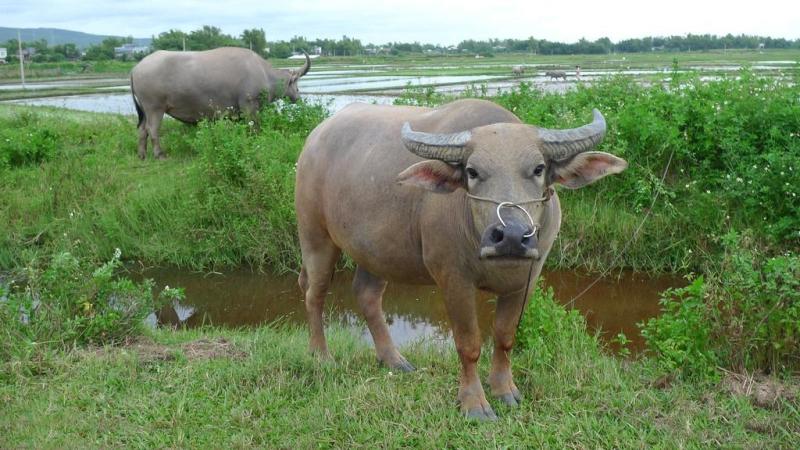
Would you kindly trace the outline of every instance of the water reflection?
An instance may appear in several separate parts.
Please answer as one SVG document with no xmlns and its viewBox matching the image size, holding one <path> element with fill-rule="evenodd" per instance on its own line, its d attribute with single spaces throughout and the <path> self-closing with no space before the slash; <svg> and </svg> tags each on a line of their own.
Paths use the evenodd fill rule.
<svg viewBox="0 0 800 450">
<path fill-rule="evenodd" d="M 150 269 L 139 275 L 154 279 L 161 288 L 165 285 L 184 287 L 187 295 L 182 308 L 193 308 L 192 313 L 183 318 L 189 327 L 207 324 L 230 326 L 251 326 L 279 321 L 305 325 L 305 310 L 301 294 L 294 275 L 278 277 L 241 270 L 220 274 L 205 274 L 169 269 Z M 622 331 L 631 339 L 633 351 L 644 347 L 635 324 L 659 313 L 659 293 L 666 288 L 680 285 L 680 280 L 674 277 L 653 278 L 631 273 L 623 273 L 616 277 L 602 279 L 571 305 L 582 312 L 592 330 L 601 330 L 604 337 L 612 338 Z M 442 298 L 434 286 L 419 286 L 390 283 L 384 297 L 384 308 L 392 337 L 399 346 L 421 339 L 449 342 L 450 328 Z M 326 321 L 342 324 L 367 341 L 371 340 L 350 287 L 352 273 L 340 272 L 335 275 L 326 302 Z M 560 303 L 568 303 L 596 278 L 567 271 L 555 271 L 545 274 L 546 284 L 552 286 Z M 477 301 L 479 325 L 483 335 L 487 339 L 491 336 L 495 302 L 489 294 L 481 294 Z M 179 324 L 182 314 L 175 308 L 168 308 L 173 311 L 162 312 L 160 319 L 164 322 Z"/>
</svg>

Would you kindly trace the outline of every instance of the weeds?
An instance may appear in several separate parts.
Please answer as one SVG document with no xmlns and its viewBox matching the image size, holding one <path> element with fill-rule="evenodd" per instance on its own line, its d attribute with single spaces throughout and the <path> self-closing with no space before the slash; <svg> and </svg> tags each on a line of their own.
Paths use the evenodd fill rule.
<svg viewBox="0 0 800 450">
<path fill-rule="evenodd" d="M 115 344 L 141 334 L 145 316 L 170 301 L 182 299 L 182 291 L 172 288 L 163 290 L 154 297 L 152 280 L 136 283 L 127 278 L 116 275 L 120 267 L 121 252 L 117 250 L 111 259 L 98 267 L 93 267 L 66 251 L 55 254 L 45 265 L 35 261 L 25 268 L 19 276 L 21 283 L 6 282 L 0 288 L 0 359 L 7 361 L 26 362 L 37 359 L 40 354 L 51 349 L 66 349 L 83 344 Z"/>
<path fill-rule="evenodd" d="M 719 262 L 710 262 L 705 275 L 696 277 L 688 287 L 666 291 L 662 300 L 663 314 L 641 325 L 643 334 L 649 346 L 655 353 L 663 369 L 669 372 L 679 371 L 689 376 L 716 376 L 718 366 L 740 372 L 759 370 L 779 374 L 788 373 L 800 366 L 800 263 L 800 257 L 790 254 L 768 257 L 759 250 L 751 236 L 731 232 L 722 237 L 723 255 Z"/>
</svg>

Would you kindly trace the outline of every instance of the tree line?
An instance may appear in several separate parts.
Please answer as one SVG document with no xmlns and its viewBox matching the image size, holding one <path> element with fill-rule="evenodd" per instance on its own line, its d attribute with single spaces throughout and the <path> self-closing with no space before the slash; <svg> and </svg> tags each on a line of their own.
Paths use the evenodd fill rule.
<svg viewBox="0 0 800 450">
<path fill-rule="evenodd" d="M 793 40 L 740 34 L 720 36 L 710 34 L 626 39 L 615 43 L 606 37 L 591 41 L 583 38 L 573 44 L 534 38 L 516 39 L 462 40 L 457 46 L 447 46 L 425 43 L 390 42 L 380 45 L 363 43 L 358 39 L 344 36 L 340 39 L 308 39 L 299 35 L 287 40 L 268 41 L 264 30 L 260 28 L 247 29 L 237 36 L 224 33 L 217 27 L 206 25 L 189 33 L 172 29 L 152 38 L 150 50 L 181 50 L 200 51 L 226 46 L 235 46 L 249 48 L 264 57 L 284 58 L 301 51 L 329 56 L 392 55 L 423 53 L 434 54 L 474 54 L 489 56 L 500 53 L 527 53 L 549 55 L 628 53 L 660 51 L 700 51 L 730 49 L 773 49 L 800 48 L 800 39 Z M 45 39 L 22 43 L 23 48 L 35 49 L 31 58 L 35 62 L 73 60 L 108 60 L 116 57 L 141 59 L 145 53 L 116 55 L 115 48 L 132 43 L 134 38 L 110 37 L 97 44 L 90 46 L 83 52 L 74 44 L 69 43 L 49 46 Z M 17 39 L 10 39 L 4 44 L 8 49 L 8 59 L 13 62 L 17 59 Z"/>
</svg>

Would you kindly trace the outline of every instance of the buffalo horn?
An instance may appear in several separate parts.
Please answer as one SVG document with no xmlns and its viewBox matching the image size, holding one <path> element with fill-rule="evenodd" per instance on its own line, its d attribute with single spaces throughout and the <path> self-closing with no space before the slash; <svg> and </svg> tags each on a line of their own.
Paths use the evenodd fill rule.
<svg viewBox="0 0 800 450">
<path fill-rule="evenodd" d="M 550 158 L 556 160 L 562 160 L 567 159 L 579 153 L 584 152 L 593 148 L 601 142 L 605 134 L 606 128 L 606 122 L 602 115 L 597 109 L 593 109 L 593 121 L 589 124 L 573 129 L 558 130 L 554 129 L 537 128 L 539 137 L 541 141 L 543 153 Z"/>
<path fill-rule="evenodd" d="M 450 134 L 437 134 L 413 131 L 409 123 L 405 122 L 402 128 L 401 135 L 402 140 L 406 148 L 413 153 L 423 158 L 430 159 L 435 159 L 450 163 L 460 163 L 464 160 L 465 152 L 465 146 L 471 137 L 471 131 L 466 131 Z"/>
<path fill-rule="evenodd" d="M 303 52 L 306 60 L 304 64 L 300 69 L 294 70 L 292 71 L 295 78 L 299 78 L 305 75 L 310 69 L 311 63 L 309 55 L 304 51 Z"/>
</svg>

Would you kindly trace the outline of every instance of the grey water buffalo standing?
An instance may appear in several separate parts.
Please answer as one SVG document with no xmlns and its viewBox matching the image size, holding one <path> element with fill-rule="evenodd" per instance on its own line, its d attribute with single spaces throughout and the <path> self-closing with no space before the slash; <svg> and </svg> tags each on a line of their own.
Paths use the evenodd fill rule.
<svg viewBox="0 0 800 450">
<path fill-rule="evenodd" d="M 566 81 L 567 77 L 566 73 L 563 71 L 548 71 L 546 72 L 545 73 L 545 77 L 548 77 L 552 79 L 558 79 L 560 78 Z"/>
<path fill-rule="evenodd" d="M 478 100 L 460 100 L 435 109 L 430 108 L 352 104 L 322 123 L 310 134 L 297 165 L 295 201 L 303 263 L 298 283 L 304 293 L 310 330 L 310 349 L 324 359 L 329 357 L 322 317 L 324 299 L 338 258 L 343 250 L 358 264 L 352 286 L 374 341 L 378 359 L 395 370 L 413 370 L 413 366 L 395 349 L 383 315 L 382 296 L 388 281 L 438 285 L 443 295 L 462 367 L 458 395 L 462 411 L 470 417 L 491 419 L 496 417 L 486 398 L 476 366 L 482 348 L 475 307 L 477 289 L 497 294 L 492 365 L 488 383 L 492 394 L 513 407 L 522 399 L 513 380 L 509 357 L 527 289 L 538 276 L 560 227 L 561 213 L 554 183 L 575 189 L 627 168 L 626 161 L 607 153 L 591 151 L 603 138 L 607 124 L 596 109 L 592 123 L 572 130 L 552 130 L 522 124 L 514 114 L 491 102 Z"/>
<path fill-rule="evenodd" d="M 146 57 L 133 68 L 131 75 L 131 89 L 138 116 L 138 129 L 139 133 L 138 154 L 140 158 L 145 159 L 148 134 L 152 142 L 155 158 L 163 157 L 159 136 L 159 127 L 165 113 L 185 123 L 195 123 L 204 118 L 213 118 L 222 112 L 239 113 L 253 117 L 259 109 L 262 96 L 270 102 L 284 96 L 294 103 L 299 97 L 298 80 L 310 70 L 310 59 L 307 54 L 305 64 L 299 69 L 276 69 L 255 53 L 244 48 L 224 47 L 206 51 L 192 52 L 158 51 Z"/>
<path fill-rule="evenodd" d="M 520 76 L 524 75 L 525 71 L 525 66 L 519 65 L 517 65 L 512 67 L 512 74 L 515 76 Z"/>
</svg>

